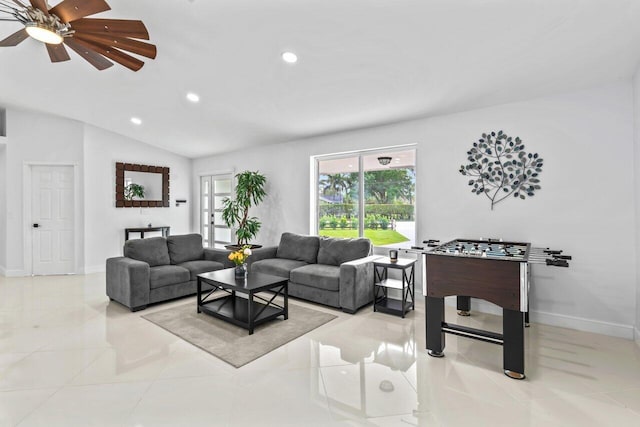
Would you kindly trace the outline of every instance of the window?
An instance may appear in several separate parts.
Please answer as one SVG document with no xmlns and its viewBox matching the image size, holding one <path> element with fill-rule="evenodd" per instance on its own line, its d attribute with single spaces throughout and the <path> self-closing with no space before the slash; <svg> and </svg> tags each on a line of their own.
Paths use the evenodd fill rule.
<svg viewBox="0 0 640 427">
<path fill-rule="evenodd" d="M 316 220 L 317 235 L 333 237 L 358 237 L 363 236 L 369 238 L 375 246 L 408 247 L 415 244 L 415 186 L 416 180 L 415 149 L 403 149 L 361 152 L 337 156 L 316 157 L 316 179 L 317 197 L 315 201 L 317 215 Z"/>
</svg>

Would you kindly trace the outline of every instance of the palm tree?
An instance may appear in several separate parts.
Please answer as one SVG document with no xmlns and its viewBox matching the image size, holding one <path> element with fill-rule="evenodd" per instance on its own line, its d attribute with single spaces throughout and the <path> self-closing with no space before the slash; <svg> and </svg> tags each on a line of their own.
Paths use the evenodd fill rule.
<svg viewBox="0 0 640 427">
<path fill-rule="evenodd" d="M 324 194 L 329 194 L 340 195 L 340 199 L 343 199 L 345 190 L 349 187 L 348 178 L 345 174 L 339 173 L 335 174 L 329 174 L 319 181 L 320 185 L 322 185 Z"/>
</svg>

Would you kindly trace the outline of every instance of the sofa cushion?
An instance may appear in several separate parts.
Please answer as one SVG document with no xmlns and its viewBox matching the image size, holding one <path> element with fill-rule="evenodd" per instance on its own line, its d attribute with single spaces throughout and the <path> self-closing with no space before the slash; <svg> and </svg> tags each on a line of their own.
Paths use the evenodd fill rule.
<svg viewBox="0 0 640 427">
<path fill-rule="evenodd" d="M 139 239 L 125 241 L 125 243 L 123 252 L 125 257 L 148 263 L 152 267 L 162 265 L 170 265 L 170 260 L 167 245 L 167 240 L 163 237 L 155 237 L 151 238 Z"/>
<path fill-rule="evenodd" d="M 273 258 L 253 262 L 249 268 L 249 272 L 259 272 L 272 275 L 289 278 L 291 270 L 307 265 L 306 262 L 287 259 Z"/>
<path fill-rule="evenodd" d="M 286 232 L 281 235 L 281 239 L 277 251 L 276 257 L 279 258 L 303 261 L 311 264 L 316 263 L 319 245 L 319 238 L 316 236 L 307 236 Z"/>
<path fill-rule="evenodd" d="M 177 284 L 190 281 L 191 275 L 188 269 L 179 266 L 171 265 L 164 265 L 150 268 L 150 277 L 149 281 L 151 289 Z"/>
<path fill-rule="evenodd" d="M 188 261 L 201 260 L 204 258 L 204 251 L 202 243 L 202 236 L 199 234 L 187 234 L 185 235 L 176 235 L 167 237 L 167 243 L 169 255 L 171 260 L 171 264 L 180 264 Z"/>
<path fill-rule="evenodd" d="M 349 239 L 342 239 L 321 237 L 317 260 L 318 264 L 322 264 L 338 266 L 343 263 L 368 256 L 371 250 L 371 244 L 370 240 L 365 238 Z"/>
<path fill-rule="evenodd" d="M 190 273 L 190 280 L 197 280 L 197 275 L 203 273 L 222 269 L 224 268 L 223 264 L 215 261 L 205 260 L 195 260 L 193 261 L 189 261 L 179 264 L 179 266 L 187 269 Z"/>
<path fill-rule="evenodd" d="M 291 270 L 290 278 L 291 282 L 331 291 L 338 291 L 340 286 L 340 266 L 317 264 L 311 264 Z"/>
</svg>

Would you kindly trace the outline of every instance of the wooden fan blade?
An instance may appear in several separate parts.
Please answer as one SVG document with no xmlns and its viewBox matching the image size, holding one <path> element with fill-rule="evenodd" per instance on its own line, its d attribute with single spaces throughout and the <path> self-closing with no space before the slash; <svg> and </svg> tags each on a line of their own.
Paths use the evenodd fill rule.
<svg viewBox="0 0 640 427">
<path fill-rule="evenodd" d="M 153 59 L 155 59 L 157 52 L 156 46 L 151 44 L 138 41 L 122 37 L 121 37 L 88 33 L 74 32 L 74 38 L 85 40 L 106 46 L 114 47 L 126 51 Z"/>
<path fill-rule="evenodd" d="M 83 46 L 71 37 L 67 37 L 63 42 L 92 65 L 99 70 L 103 70 L 112 66 L 113 66 L 113 63 L 105 58 L 101 55 L 88 48 Z"/>
<path fill-rule="evenodd" d="M 29 37 L 25 29 L 24 28 L 9 36 L 0 42 L 0 47 L 5 47 L 16 46 Z"/>
<path fill-rule="evenodd" d="M 30 3 L 34 8 L 38 9 L 43 12 L 46 16 L 49 16 L 48 7 L 46 1 L 47 0 L 30 0 Z"/>
<path fill-rule="evenodd" d="M 45 44 L 51 60 L 51 62 L 61 62 L 71 60 L 63 44 L 51 45 L 53 44 Z"/>
<path fill-rule="evenodd" d="M 77 43 L 86 48 L 94 51 L 134 71 L 138 71 L 145 63 L 129 55 L 122 52 L 117 49 L 81 39 L 75 38 Z"/>
<path fill-rule="evenodd" d="M 70 23 L 73 30 L 85 33 L 107 34 L 140 39 L 149 40 L 149 35 L 147 30 L 142 21 L 130 20 L 102 19 L 88 18 L 81 18 Z"/>
<path fill-rule="evenodd" d="M 103 0 L 65 0 L 49 10 L 49 13 L 53 14 L 59 17 L 63 22 L 67 23 L 87 16 L 106 11 L 111 9 L 109 5 Z"/>
</svg>

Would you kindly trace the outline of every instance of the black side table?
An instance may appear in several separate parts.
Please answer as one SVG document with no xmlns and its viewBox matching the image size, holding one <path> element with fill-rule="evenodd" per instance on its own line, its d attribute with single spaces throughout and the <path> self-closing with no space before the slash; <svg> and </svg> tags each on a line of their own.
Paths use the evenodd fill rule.
<svg viewBox="0 0 640 427">
<path fill-rule="evenodd" d="M 391 262 L 390 258 L 386 257 L 374 261 L 374 311 L 378 311 L 396 315 L 400 315 L 403 319 L 408 311 L 415 309 L 415 259 L 398 258 L 396 262 Z M 397 269 L 402 271 L 402 279 L 388 279 L 388 269 Z M 389 298 L 388 293 L 388 289 L 399 289 L 403 295 L 401 300 Z"/>
</svg>

